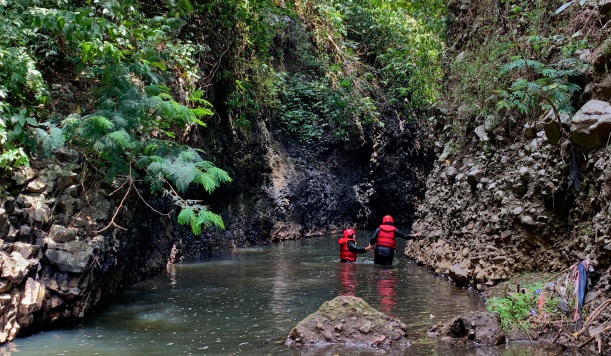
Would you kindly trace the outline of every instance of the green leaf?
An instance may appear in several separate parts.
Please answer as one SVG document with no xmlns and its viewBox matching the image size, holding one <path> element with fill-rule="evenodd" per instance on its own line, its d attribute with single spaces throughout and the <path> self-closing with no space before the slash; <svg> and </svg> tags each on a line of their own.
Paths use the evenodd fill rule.
<svg viewBox="0 0 611 356">
<path fill-rule="evenodd" d="M 190 222 L 196 220 L 196 216 L 194 211 L 190 208 L 186 207 L 183 208 L 182 208 L 177 218 L 179 224 L 183 225 L 192 223 Z"/>
<path fill-rule="evenodd" d="M 30 125 L 35 127 L 38 126 L 38 122 L 32 117 L 27 117 L 26 120 L 26 122 Z"/>
<path fill-rule="evenodd" d="M 200 210 L 198 214 L 196 223 L 201 226 L 202 224 L 207 227 L 215 226 L 220 228 L 224 230 L 225 228 L 222 218 L 218 215 L 208 210 Z"/>
</svg>

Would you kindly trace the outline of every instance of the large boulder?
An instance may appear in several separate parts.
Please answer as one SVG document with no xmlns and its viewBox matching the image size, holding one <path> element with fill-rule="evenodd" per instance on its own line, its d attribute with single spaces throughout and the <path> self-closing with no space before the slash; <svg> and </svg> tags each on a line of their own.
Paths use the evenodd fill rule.
<svg viewBox="0 0 611 356">
<path fill-rule="evenodd" d="M 580 108 L 578 112 L 571 118 L 570 132 L 573 142 L 587 149 L 605 147 L 609 142 L 609 138 L 611 131 L 611 106 L 608 102 L 597 100 L 590 100 Z"/>
<path fill-rule="evenodd" d="M 399 320 L 390 317 L 376 310 L 361 298 L 353 296 L 339 296 L 332 300 L 325 302 L 318 310 L 301 321 L 288 335 L 287 344 L 292 345 L 312 345 L 323 346 L 331 344 L 342 344 L 348 346 L 365 346 L 383 348 L 407 347 L 411 345 L 407 340 L 406 325 Z"/>
</svg>

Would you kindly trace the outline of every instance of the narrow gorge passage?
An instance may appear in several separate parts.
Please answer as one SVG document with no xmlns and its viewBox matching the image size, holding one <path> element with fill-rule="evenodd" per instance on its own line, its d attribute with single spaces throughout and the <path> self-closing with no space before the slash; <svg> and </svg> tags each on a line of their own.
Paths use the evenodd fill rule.
<svg viewBox="0 0 611 356">
<path fill-rule="evenodd" d="M 0 348 L 0 353 L 8 355 L 90 355 L 94 354 L 165 355 L 171 354 L 216 355 L 240 354 L 245 355 L 305 355 L 336 354 L 380 355 L 375 349 L 348 349 L 338 346 L 321 349 L 291 349 L 283 343 L 290 329 L 300 320 L 317 309 L 323 302 L 341 294 L 354 293 L 379 310 L 399 318 L 408 325 L 409 340 L 413 345 L 405 351 L 404 355 L 481 355 L 482 349 L 456 347 L 424 336 L 430 325 L 439 320 L 447 320 L 458 313 L 485 309 L 484 305 L 476 293 L 463 289 L 400 256 L 392 269 L 379 268 L 372 263 L 372 257 L 364 254 L 357 264 L 339 263 L 337 259 L 337 234 L 256 247 L 238 249 L 217 254 L 209 260 L 199 263 L 176 265 L 147 280 L 135 285 L 120 298 L 115 305 L 99 315 L 86 320 L 82 327 L 68 330 L 53 330 L 17 340 Z M 548 355 L 543 349 L 521 344 L 486 349 L 486 355 Z M 372 232 L 358 231 L 362 237 Z"/>
</svg>

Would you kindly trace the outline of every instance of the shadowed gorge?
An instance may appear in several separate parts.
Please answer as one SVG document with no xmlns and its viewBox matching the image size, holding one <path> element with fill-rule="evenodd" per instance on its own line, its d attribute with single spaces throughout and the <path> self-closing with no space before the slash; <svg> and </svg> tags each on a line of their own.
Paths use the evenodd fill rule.
<svg viewBox="0 0 611 356">
<path fill-rule="evenodd" d="M 130 287 L 151 277 L 215 259 L 221 254 L 272 245 L 280 255 L 267 257 L 274 263 L 283 259 L 281 245 L 341 233 L 346 229 L 375 229 L 387 214 L 401 230 L 419 232 L 395 252 L 395 262 L 411 261 L 465 289 L 477 291 L 498 318 L 485 314 L 454 315 L 461 352 L 471 354 L 470 340 L 501 340 L 497 334 L 481 337 L 464 325 L 464 320 L 483 320 L 482 324 L 498 323 L 509 340 L 539 340 L 566 347 L 608 352 L 611 315 L 609 268 L 611 196 L 611 102 L 609 22 L 610 1 L 433 0 L 417 1 L 360 0 L 248 1 L 242 0 L 102 1 L 0 0 L 0 343 L 54 328 L 80 326 L 87 317 L 107 309 Z M 431 320 L 419 333 L 448 339 L 446 320 Z M 286 270 L 268 286 L 280 293 L 299 270 Z M 284 300 L 271 300 L 267 307 L 280 315 L 290 308 Z M 407 276 L 416 265 L 391 271 Z M 358 236 L 360 247 L 366 247 L 370 236 Z M 385 313 L 388 304 L 374 306 Z M 214 283 L 209 275 L 201 283 Z M 337 244 L 320 248 L 337 250 Z M 313 287 L 321 281 L 308 279 Z"/>
</svg>

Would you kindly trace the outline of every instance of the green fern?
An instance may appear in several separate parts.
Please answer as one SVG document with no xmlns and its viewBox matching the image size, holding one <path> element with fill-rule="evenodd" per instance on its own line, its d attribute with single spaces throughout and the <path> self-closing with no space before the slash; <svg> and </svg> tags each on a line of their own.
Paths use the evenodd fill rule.
<svg viewBox="0 0 611 356">
<path fill-rule="evenodd" d="M 570 101 L 573 93 L 579 90 L 579 86 L 569 81 L 570 77 L 581 73 L 575 69 L 556 69 L 555 66 L 549 66 L 537 61 L 521 59 L 517 59 L 504 66 L 501 71 L 501 75 L 516 69 L 522 69 L 528 67 L 532 69 L 537 77 L 533 80 L 529 80 L 524 78 L 518 78 L 513 82 L 508 90 L 500 90 L 496 91 L 501 99 L 497 104 L 497 110 L 510 110 L 514 109 L 522 115 L 537 114 L 539 110 L 552 110 L 560 126 L 560 113 L 564 112 L 571 113 L 574 111 Z"/>
<path fill-rule="evenodd" d="M 210 211 L 206 209 L 200 209 L 198 215 L 196 224 L 199 226 L 207 226 L 205 227 L 217 226 L 223 229 L 225 228 L 221 217 L 217 214 Z"/>
<path fill-rule="evenodd" d="M 192 207 L 186 207 L 182 208 L 177 218 L 178 223 L 183 225 L 190 224 L 191 224 L 191 221 L 196 221 L 197 219 L 195 212 Z"/>
<path fill-rule="evenodd" d="M 36 128 L 35 130 L 38 140 L 41 144 L 43 153 L 46 157 L 50 157 L 53 151 L 60 147 L 64 145 L 65 141 L 63 134 L 63 130 L 55 125 L 51 123 L 45 123 L 44 126 L 49 126 L 49 132 L 41 128 Z"/>
<path fill-rule="evenodd" d="M 197 168 L 194 162 L 183 161 L 180 157 L 179 159 L 166 161 L 163 166 L 164 172 L 168 178 L 170 178 L 177 188 L 179 192 L 184 193 L 193 181 L 198 172 Z"/>
<path fill-rule="evenodd" d="M 122 129 L 118 131 L 114 131 L 108 134 L 108 137 L 111 141 L 122 149 L 129 149 L 132 147 L 131 142 L 131 137 L 127 132 Z"/>
<path fill-rule="evenodd" d="M 501 70 L 500 74 L 503 75 L 507 74 L 507 73 L 516 69 L 531 68 L 538 71 L 546 67 L 543 63 L 533 60 L 519 58 L 505 65 Z"/>
<path fill-rule="evenodd" d="M 194 234 L 200 234 L 203 226 L 207 227 L 216 226 L 224 230 L 225 227 L 221 217 L 219 215 L 209 211 L 207 207 L 202 205 L 195 205 L 191 206 L 184 206 L 178 216 L 178 223 L 184 225 L 190 225 L 191 228 Z"/>
</svg>

